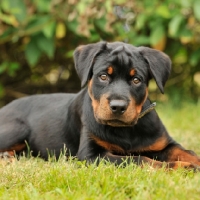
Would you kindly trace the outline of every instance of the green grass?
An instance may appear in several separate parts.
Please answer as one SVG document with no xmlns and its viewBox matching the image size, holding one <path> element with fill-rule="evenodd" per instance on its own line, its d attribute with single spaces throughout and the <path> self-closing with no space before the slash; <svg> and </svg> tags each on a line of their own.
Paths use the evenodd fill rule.
<svg viewBox="0 0 200 200">
<path fill-rule="evenodd" d="M 45 162 L 41 159 L 31 158 L 29 159 L 23 158 L 19 161 L 16 161 L 10 164 L 5 164 L 5 162 L 0 162 L 0 200 L 7 200 L 11 199 L 18 200 L 38 200 L 42 199 L 51 200 L 55 199 L 64 200 L 74 200 L 81 199 L 91 200 L 116 199 L 152 200 L 156 199 L 169 200 L 191 200 L 200 199 L 200 173 L 196 173 L 182 169 L 174 170 L 167 172 L 163 169 L 152 169 L 148 166 L 141 168 L 133 164 L 124 168 L 120 167 L 116 167 L 112 164 L 108 163 L 107 164 L 101 163 L 97 168 L 94 164 L 86 167 L 84 163 L 73 160 L 66 162 L 63 157 L 57 162 Z M 200 105 L 187 104 L 183 104 L 182 108 L 177 108 L 167 105 L 160 105 L 159 103 L 157 110 L 167 128 L 173 137 L 187 148 L 195 150 L 200 156 L 200 123 L 199 119 Z"/>
</svg>

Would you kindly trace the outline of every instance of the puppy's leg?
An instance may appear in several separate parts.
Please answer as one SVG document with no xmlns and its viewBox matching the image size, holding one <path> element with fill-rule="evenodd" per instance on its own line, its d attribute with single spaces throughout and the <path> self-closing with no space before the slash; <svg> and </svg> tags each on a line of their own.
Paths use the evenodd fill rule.
<svg viewBox="0 0 200 200">
<path fill-rule="evenodd" d="M 147 157 L 143 156 L 121 156 L 113 155 L 109 153 L 108 152 L 104 158 L 105 159 L 111 161 L 109 162 L 113 162 L 117 165 L 123 164 L 127 164 L 123 161 L 126 160 L 128 164 L 132 162 L 138 165 L 142 166 L 145 164 L 147 164 L 154 168 L 159 168 L 172 169 L 176 169 L 180 167 L 183 168 L 196 170 L 200 171 L 200 166 L 196 163 L 192 163 L 188 161 L 181 161 L 175 160 L 168 162 L 163 162 L 151 159 Z"/>
<path fill-rule="evenodd" d="M 92 154 L 88 152 L 88 155 L 86 152 L 88 148 L 84 148 L 86 149 L 82 149 L 82 152 L 78 151 L 80 152 L 77 154 L 78 159 L 81 160 L 86 160 L 90 163 L 91 162 L 96 162 L 97 164 L 99 163 L 101 159 L 103 159 L 115 164 L 116 165 L 121 165 L 126 166 L 127 164 L 134 163 L 140 166 L 145 166 L 143 165 L 147 164 L 154 168 L 155 168 L 176 169 L 180 167 L 188 169 L 199 170 L 200 172 L 200 165 L 199 167 L 198 163 L 190 162 L 192 160 L 185 160 L 179 161 L 178 159 L 170 160 L 170 159 L 163 162 L 156 160 L 154 160 L 145 156 L 127 156 L 115 155 L 109 152 L 105 152 L 97 153 L 96 151 L 96 154 L 92 153 Z"/>
<path fill-rule="evenodd" d="M 168 162 L 180 161 L 185 162 L 191 162 L 189 163 L 194 164 L 200 166 L 200 157 L 197 156 L 194 152 L 189 150 L 185 150 L 182 146 L 178 144 L 173 144 L 175 145 L 171 145 L 168 147 L 166 149 L 163 153 L 164 153 L 166 158 L 164 159 Z"/>
<path fill-rule="evenodd" d="M 23 120 L 17 119 L 7 120 L 3 119 L 1 120 L 0 121 L 0 152 L 9 152 L 9 154 L 13 154 L 14 150 L 16 152 L 20 152 L 24 149 L 26 148 L 25 140 L 27 139 L 30 132 L 30 130 L 28 126 Z M 2 155 L 4 155 L 3 153 Z"/>
</svg>

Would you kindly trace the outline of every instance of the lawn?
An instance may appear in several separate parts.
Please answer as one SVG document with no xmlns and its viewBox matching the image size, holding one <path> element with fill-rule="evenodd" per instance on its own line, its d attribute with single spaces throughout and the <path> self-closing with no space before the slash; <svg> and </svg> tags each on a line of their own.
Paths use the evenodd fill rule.
<svg viewBox="0 0 200 200">
<path fill-rule="evenodd" d="M 156 170 L 146 166 L 142 169 L 136 165 L 132 164 L 124 168 L 120 167 L 116 167 L 112 164 L 108 163 L 101 163 L 97 168 L 94 164 L 86 167 L 84 163 L 73 160 L 66 162 L 63 157 L 57 162 L 46 162 L 37 158 L 23 158 L 19 161 L 16 161 L 10 164 L 5 164 L 5 162 L 0 162 L 0 200 L 7 200 L 11 199 L 18 200 L 29 200 L 27 199 L 38 200 L 42 199 L 51 200 L 55 199 L 64 200 L 70 200 L 85 199 L 90 200 L 97 199 L 101 200 L 106 199 L 117 199 L 152 200 L 156 199 L 169 200 L 174 200 L 178 199 L 183 200 L 191 200 L 200 199 L 200 172 L 195 173 L 191 171 L 180 169 L 176 171 L 172 170 L 167 172 L 163 169 Z M 199 119 L 200 105 L 189 104 L 189 103 L 176 107 L 170 106 L 168 103 L 164 105 L 160 104 L 156 108 L 164 123 L 173 137 L 187 148 L 195 150 L 200 156 L 200 123 Z"/>
</svg>

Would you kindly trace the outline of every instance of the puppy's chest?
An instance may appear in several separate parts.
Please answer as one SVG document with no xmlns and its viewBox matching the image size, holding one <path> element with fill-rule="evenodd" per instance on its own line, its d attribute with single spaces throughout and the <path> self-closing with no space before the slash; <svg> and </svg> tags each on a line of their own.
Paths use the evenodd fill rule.
<svg viewBox="0 0 200 200">
<path fill-rule="evenodd" d="M 138 138 L 140 137 L 132 138 L 124 138 L 118 139 L 120 138 L 114 139 L 116 138 L 108 139 L 103 139 L 96 136 L 93 136 L 92 138 L 96 144 L 100 146 L 107 151 L 112 153 L 115 154 L 128 155 L 136 153 L 151 151 L 156 151 L 161 149 L 164 147 L 162 147 L 163 145 L 159 143 L 159 144 L 155 141 L 150 138 Z"/>
</svg>

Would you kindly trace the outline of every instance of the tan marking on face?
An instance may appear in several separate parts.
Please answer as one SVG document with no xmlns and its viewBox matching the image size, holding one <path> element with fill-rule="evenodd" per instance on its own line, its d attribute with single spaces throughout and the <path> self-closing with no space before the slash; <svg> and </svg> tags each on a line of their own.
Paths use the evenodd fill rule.
<svg viewBox="0 0 200 200">
<path fill-rule="evenodd" d="M 109 75 L 113 74 L 113 72 L 114 70 L 112 66 L 110 66 L 107 68 L 107 72 Z"/>
<path fill-rule="evenodd" d="M 92 80 L 93 79 L 89 80 L 88 85 L 88 92 L 90 97 L 91 97 L 92 91 Z"/>
<path fill-rule="evenodd" d="M 103 94 L 100 98 L 100 100 L 96 100 L 93 95 L 92 92 L 92 82 L 93 80 L 91 79 L 88 84 L 88 92 L 90 97 L 92 101 L 92 105 L 95 119 L 99 123 L 117 127 L 126 126 L 132 126 L 133 123 L 138 120 L 138 117 L 142 109 L 142 107 L 148 95 L 148 91 L 146 88 L 146 93 L 143 101 L 140 105 L 136 105 L 135 99 L 133 98 L 131 98 L 126 111 L 121 115 L 116 115 L 111 111 L 108 98 L 109 96 L 109 94 Z"/>
<path fill-rule="evenodd" d="M 131 69 L 129 73 L 131 75 L 129 76 L 134 76 L 136 72 L 135 69 Z"/>
<path fill-rule="evenodd" d="M 123 115 L 116 115 L 111 111 L 108 98 L 109 96 L 109 94 L 105 94 L 101 96 L 100 101 L 95 100 L 93 96 L 91 94 L 90 96 L 92 100 L 92 105 L 94 113 L 95 119 L 96 117 L 97 122 L 113 126 L 127 126 L 132 124 L 132 123 L 135 119 L 137 115 L 135 107 L 135 101 L 130 101 L 127 109 Z M 120 122 L 121 120 L 121 124 Z"/>
<path fill-rule="evenodd" d="M 93 136 L 90 137 L 97 143 L 97 144 L 105 149 L 110 152 L 114 152 L 118 153 L 125 154 L 125 153 L 124 149 L 119 146 L 115 144 L 110 143 L 106 141 L 102 140 L 99 138 L 93 135 Z"/>
<path fill-rule="evenodd" d="M 143 104 L 144 104 L 148 96 L 148 88 L 146 88 L 146 91 L 145 96 L 141 104 L 137 105 L 136 107 L 136 111 L 138 115 L 141 113 Z"/>
<path fill-rule="evenodd" d="M 94 114 L 95 115 L 97 108 L 98 110 L 99 105 L 99 101 L 95 100 L 92 93 L 92 84 L 93 80 L 91 79 L 88 84 L 88 93 L 92 101 L 92 105 Z"/>
</svg>

